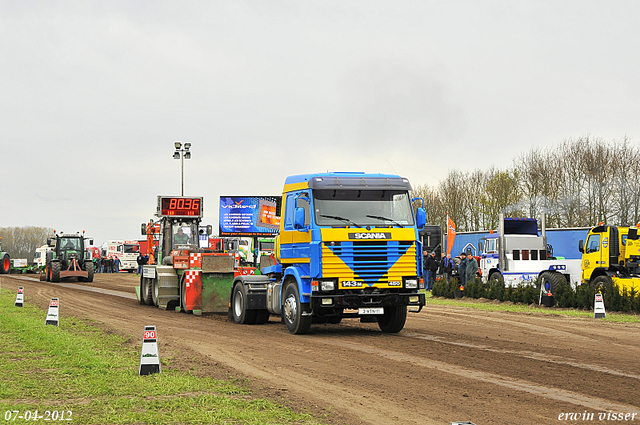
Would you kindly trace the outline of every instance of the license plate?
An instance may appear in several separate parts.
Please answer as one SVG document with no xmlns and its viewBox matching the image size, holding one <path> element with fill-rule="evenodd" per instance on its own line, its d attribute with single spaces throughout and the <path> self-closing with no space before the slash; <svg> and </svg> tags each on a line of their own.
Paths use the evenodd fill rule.
<svg viewBox="0 0 640 425">
<path fill-rule="evenodd" d="M 359 308 L 358 310 L 358 314 L 361 315 L 375 315 L 384 314 L 384 309 L 385 308 L 382 307 L 378 308 Z"/>
</svg>

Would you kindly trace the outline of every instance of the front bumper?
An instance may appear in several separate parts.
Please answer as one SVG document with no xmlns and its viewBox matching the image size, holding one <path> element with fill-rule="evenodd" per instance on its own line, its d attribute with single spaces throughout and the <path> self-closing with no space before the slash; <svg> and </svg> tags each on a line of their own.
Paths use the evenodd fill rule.
<svg viewBox="0 0 640 425">
<path fill-rule="evenodd" d="M 335 312 L 347 309 L 354 309 L 370 307 L 380 307 L 411 306 L 418 307 L 418 310 L 411 310 L 418 313 L 426 303 L 425 293 L 377 293 L 375 294 L 340 294 L 326 295 L 314 294 L 310 297 L 311 301 L 311 307 L 314 311 L 321 310 L 332 310 Z M 331 304 L 328 304 L 327 299 L 331 299 Z"/>
</svg>

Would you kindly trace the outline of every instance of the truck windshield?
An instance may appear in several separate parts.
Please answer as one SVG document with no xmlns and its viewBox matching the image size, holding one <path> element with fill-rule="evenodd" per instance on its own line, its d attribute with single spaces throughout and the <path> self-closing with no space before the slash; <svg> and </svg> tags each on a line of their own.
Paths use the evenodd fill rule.
<svg viewBox="0 0 640 425">
<path fill-rule="evenodd" d="M 138 253 L 139 249 L 139 245 L 129 244 L 124 244 L 124 253 Z"/>
<path fill-rule="evenodd" d="M 313 191 L 315 218 L 317 225 L 336 226 L 347 226 L 350 222 L 360 226 L 384 227 L 393 226 L 410 226 L 415 225 L 408 192 L 400 190 L 372 190 L 350 189 L 342 190 L 324 189 Z"/>
</svg>

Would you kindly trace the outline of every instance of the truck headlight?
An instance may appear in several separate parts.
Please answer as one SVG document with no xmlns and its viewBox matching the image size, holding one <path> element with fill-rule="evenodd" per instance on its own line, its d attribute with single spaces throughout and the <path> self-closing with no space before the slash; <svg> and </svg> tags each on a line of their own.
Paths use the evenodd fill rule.
<svg viewBox="0 0 640 425">
<path fill-rule="evenodd" d="M 324 291 L 332 291 L 336 288 L 335 287 L 334 281 L 330 280 L 324 280 L 320 282 L 321 290 Z"/>
<path fill-rule="evenodd" d="M 411 278 L 413 279 L 406 279 L 405 282 L 405 288 L 408 289 L 417 289 L 418 287 L 418 280 L 415 278 Z"/>
</svg>

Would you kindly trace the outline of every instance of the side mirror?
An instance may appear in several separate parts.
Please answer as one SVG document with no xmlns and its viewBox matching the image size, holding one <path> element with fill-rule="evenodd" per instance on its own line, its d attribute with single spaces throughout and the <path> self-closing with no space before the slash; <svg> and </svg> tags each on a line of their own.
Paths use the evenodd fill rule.
<svg viewBox="0 0 640 425">
<path fill-rule="evenodd" d="M 212 233 L 212 225 L 207 225 L 206 230 L 207 235 L 211 235 Z"/>
<path fill-rule="evenodd" d="M 89 245 L 92 246 L 93 246 L 94 242 L 94 241 L 93 239 L 89 239 Z"/>
<path fill-rule="evenodd" d="M 417 227 L 420 229 L 424 228 L 426 224 L 426 211 L 423 207 L 419 207 L 416 211 L 416 215 Z"/>
<path fill-rule="evenodd" d="M 141 226 L 141 235 L 145 235 L 147 234 L 146 229 L 147 229 L 147 225 L 146 223 L 142 223 Z"/>
<path fill-rule="evenodd" d="M 483 242 L 479 242 L 478 244 L 479 248 L 479 252 L 484 252 L 484 249 Z"/>
<path fill-rule="evenodd" d="M 305 212 L 304 208 L 300 207 L 296 207 L 295 209 L 294 216 L 294 227 L 296 230 L 300 230 L 304 229 L 305 225 L 304 226 L 305 220 Z"/>
<path fill-rule="evenodd" d="M 48 238 L 47 240 L 47 244 L 48 246 L 52 246 L 53 245 L 52 240 L 52 238 Z"/>
<path fill-rule="evenodd" d="M 579 240 L 578 248 L 581 253 L 584 253 L 584 242 L 583 240 Z"/>
</svg>

